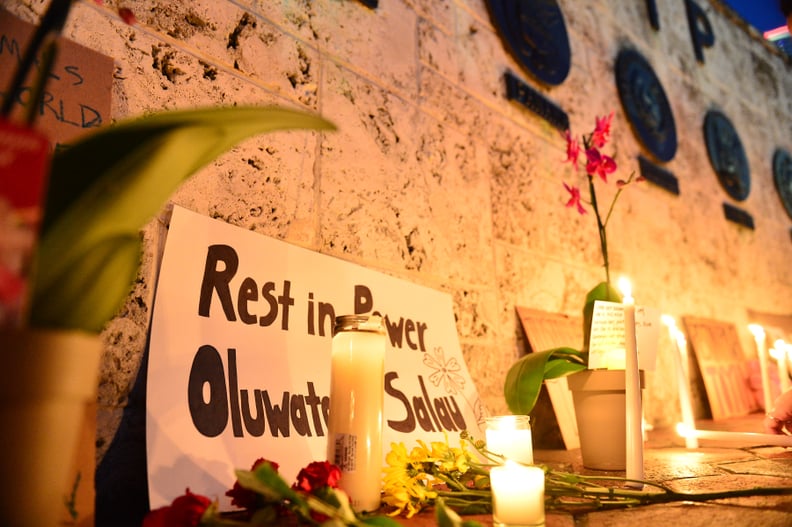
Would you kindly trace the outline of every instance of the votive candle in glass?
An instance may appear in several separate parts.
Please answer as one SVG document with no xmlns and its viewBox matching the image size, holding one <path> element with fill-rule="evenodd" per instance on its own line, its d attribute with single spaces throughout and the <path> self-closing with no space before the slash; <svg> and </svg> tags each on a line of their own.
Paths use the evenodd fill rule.
<svg viewBox="0 0 792 527">
<path fill-rule="evenodd" d="M 525 464 L 533 464 L 532 434 L 530 424 L 530 417 L 526 415 L 505 415 L 503 416 L 495 416 L 486 418 L 486 425 L 485 438 L 488 450 L 493 453 L 502 455 L 506 458 Z"/>
<path fill-rule="evenodd" d="M 508 459 L 504 465 L 492 467 L 490 471 L 490 477 L 493 499 L 493 522 L 496 527 L 537 527 L 545 525 L 544 493 L 544 471 L 536 466 L 525 466 Z"/>
</svg>

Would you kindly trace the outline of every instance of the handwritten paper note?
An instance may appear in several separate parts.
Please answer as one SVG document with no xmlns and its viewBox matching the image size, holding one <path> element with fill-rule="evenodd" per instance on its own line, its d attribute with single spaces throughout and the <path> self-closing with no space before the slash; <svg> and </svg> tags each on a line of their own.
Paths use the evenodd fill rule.
<svg viewBox="0 0 792 527">
<path fill-rule="evenodd" d="M 624 314 L 623 305 L 619 303 L 596 301 L 593 312 L 591 337 L 589 349 L 589 369 L 625 369 L 625 347 Z M 639 369 L 646 371 L 653 371 L 656 365 L 657 345 L 659 336 L 660 314 L 659 310 L 644 306 L 636 306 L 635 319 Z"/>
</svg>

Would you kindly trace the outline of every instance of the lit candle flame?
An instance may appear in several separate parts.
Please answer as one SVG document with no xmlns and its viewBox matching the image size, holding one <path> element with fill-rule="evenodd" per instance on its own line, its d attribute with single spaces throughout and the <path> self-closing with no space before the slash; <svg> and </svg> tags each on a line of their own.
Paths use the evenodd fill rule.
<svg viewBox="0 0 792 527">
<path fill-rule="evenodd" d="M 633 300 L 631 292 L 631 284 L 628 278 L 624 277 L 620 277 L 618 284 L 619 289 L 622 294 L 624 303 L 631 303 Z"/>
<path fill-rule="evenodd" d="M 684 438 L 691 437 L 693 429 L 688 425 L 682 422 L 678 422 L 675 428 L 678 435 Z"/>
<path fill-rule="evenodd" d="M 664 314 L 662 316 L 661 314 L 661 319 L 662 323 L 668 327 L 670 332 L 674 333 L 672 330 L 676 329 L 676 324 L 675 320 L 672 315 Z"/>
<path fill-rule="evenodd" d="M 749 324 L 748 327 L 749 330 L 757 340 L 765 338 L 765 332 L 762 326 L 757 324 Z"/>
</svg>

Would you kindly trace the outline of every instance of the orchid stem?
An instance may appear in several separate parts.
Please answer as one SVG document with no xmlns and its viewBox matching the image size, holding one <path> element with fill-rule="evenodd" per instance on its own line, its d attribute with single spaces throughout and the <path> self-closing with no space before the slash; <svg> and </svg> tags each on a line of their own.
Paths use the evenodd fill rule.
<svg viewBox="0 0 792 527">
<path fill-rule="evenodd" d="M 593 179 L 594 178 L 589 174 L 588 179 L 591 202 L 592 207 L 595 213 L 599 235 L 602 255 L 606 276 L 606 281 L 609 285 L 611 282 L 610 277 L 607 239 L 606 228 L 607 218 L 605 223 L 602 221 L 599 210 L 596 195 Z M 615 197 L 614 200 L 611 204 L 611 210 L 613 209 L 613 205 L 615 202 Z"/>
</svg>

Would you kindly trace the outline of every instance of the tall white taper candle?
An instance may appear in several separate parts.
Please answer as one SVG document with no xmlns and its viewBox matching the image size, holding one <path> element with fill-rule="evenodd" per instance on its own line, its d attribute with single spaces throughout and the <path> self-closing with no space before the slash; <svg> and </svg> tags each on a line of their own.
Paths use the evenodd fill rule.
<svg viewBox="0 0 792 527">
<path fill-rule="evenodd" d="M 675 342 L 674 364 L 677 372 L 678 388 L 682 421 L 689 429 L 695 429 L 695 422 L 692 407 L 690 392 L 689 378 L 687 368 L 687 344 L 686 339 L 682 331 L 677 328 L 674 319 L 669 315 L 663 315 L 662 319 L 668 328 L 670 337 Z M 698 448 L 698 440 L 694 435 L 684 436 L 686 448 L 691 449 Z"/>
<path fill-rule="evenodd" d="M 765 332 L 762 326 L 755 324 L 750 324 L 748 327 L 754 337 L 756 345 L 761 377 L 763 393 L 764 411 L 769 412 L 772 407 L 772 398 L 770 389 L 767 352 L 766 347 L 766 337 Z"/>
<path fill-rule="evenodd" d="M 625 336 L 625 388 L 626 410 L 626 479 L 642 480 L 644 476 L 643 457 L 642 410 L 635 323 L 635 307 L 630 284 L 627 279 L 623 278 L 619 281 L 623 297 Z M 642 484 L 635 482 L 630 482 L 627 486 L 643 488 Z"/>
<path fill-rule="evenodd" d="M 781 393 L 786 392 L 790 387 L 790 380 L 788 370 L 788 345 L 783 339 L 777 339 L 774 344 L 775 352 L 773 355 L 777 362 L 780 386 Z"/>
</svg>

